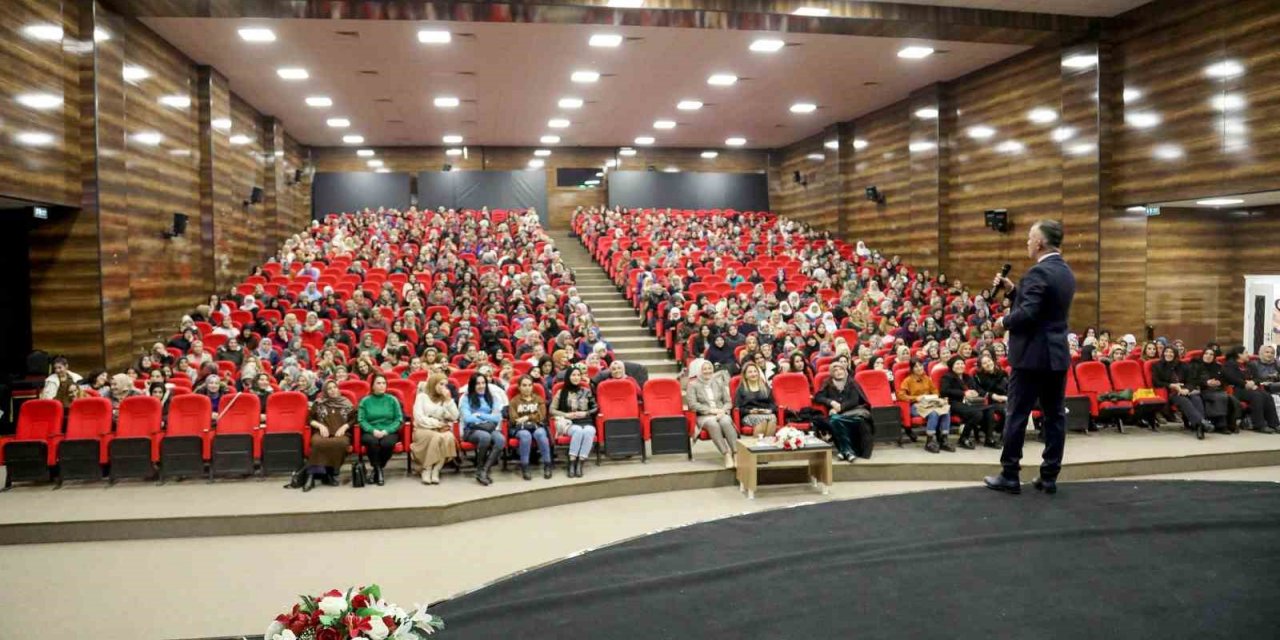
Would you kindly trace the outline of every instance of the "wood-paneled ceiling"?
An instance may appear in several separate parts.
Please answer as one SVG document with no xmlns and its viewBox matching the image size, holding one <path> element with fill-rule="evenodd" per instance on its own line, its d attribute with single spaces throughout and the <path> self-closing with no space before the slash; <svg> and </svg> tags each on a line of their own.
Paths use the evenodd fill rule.
<svg viewBox="0 0 1280 640">
<path fill-rule="evenodd" d="M 261 112 L 277 116 L 304 145 L 341 145 L 343 135 L 360 134 L 368 145 L 440 145 L 444 135 L 459 134 L 470 145 L 538 145 L 541 135 L 558 134 L 565 145 L 632 145 L 638 136 L 654 136 L 657 145 L 722 147 L 727 137 L 744 136 L 752 148 L 778 147 L 822 130 L 826 126 L 895 102 L 921 86 L 950 79 L 1025 50 L 1026 46 L 850 36 L 552 24 L 425 23 L 408 21 L 242 20 L 162 18 L 144 21 L 198 62 L 211 65 L 229 78 L 232 89 Z M 278 39 L 271 43 L 242 42 L 237 30 L 249 26 L 270 27 Z M 421 45 L 416 32 L 425 28 L 450 30 L 454 36 L 449 44 Z M 922 43 L 940 51 L 922 61 L 898 58 L 899 48 Z M 750 52 L 751 42 L 762 37 L 782 38 L 788 45 L 776 53 Z M 622 35 L 626 40 L 617 48 L 590 47 L 590 36 L 602 33 Z M 278 67 L 304 67 L 311 77 L 295 82 L 278 78 Z M 741 79 L 730 87 L 709 86 L 708 76 L 727 71 Z M 578 84 L 569 77 L 578 69 L 602 73 L 598 83 Z M 462 103 L 452 110 L 433 107 L 434 97 L 457 97 Z M 307 107 L 307 96 L 330 96 L 332 108 Z M 585 100 L 582 109 L 561 109 L 557 102 L 567 96 Z M 809 102 L 819 107 L 811 114 L 790 113 L 792 103 Z M 690 98 L 705 104 L 699 111 L 677 110 L 677 103 Z M 349 118 L 351 126 L 342 130 L 325 125 L 331 117 Z M 555 130 L 547 126 L 552 118 L 569 119 L 570 127 Z M 675 129 L 654 130 L 655 120 L 675 120 Z"/>
</svg>

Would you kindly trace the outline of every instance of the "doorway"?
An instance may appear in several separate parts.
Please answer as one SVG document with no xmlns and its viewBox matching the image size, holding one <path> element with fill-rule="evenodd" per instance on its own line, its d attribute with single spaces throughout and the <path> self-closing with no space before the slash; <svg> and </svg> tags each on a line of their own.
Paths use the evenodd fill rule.
<svg viewBox="0 0 1280 640">
<path fill-rule="evenodd" d="M 1245 275 L 1244 328 L 1244 344 L 1249 351 L 1256 354 L 1265 344 L 1280 344 L 1280 275 Z"/>
</svg>

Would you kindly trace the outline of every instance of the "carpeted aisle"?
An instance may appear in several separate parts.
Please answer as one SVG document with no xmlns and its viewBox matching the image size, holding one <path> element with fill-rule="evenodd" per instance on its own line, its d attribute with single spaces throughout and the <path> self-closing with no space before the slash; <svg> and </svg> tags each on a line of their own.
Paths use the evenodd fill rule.
<svg viewBox="0 0 1280 640">
<path fill-rule="evenodd" d="M 1072 483 L 1051 498 L 1030 489 L 1015 498 L 980 488 L 929 492 L 814 505 L 731 518 L 668 531 L 604 548 L 505 580 L 435 607 L 448 623 L 447 636 L 461 638 L 861 638 L 1220 638 L 1275 637 L 1280 599 L 1280 485 L 1263 483 L 1147 481 Z M 520 531 L 495 531 L 489 540 L 456 541 L 468 553 L 519 553 Z"/>
</svg>

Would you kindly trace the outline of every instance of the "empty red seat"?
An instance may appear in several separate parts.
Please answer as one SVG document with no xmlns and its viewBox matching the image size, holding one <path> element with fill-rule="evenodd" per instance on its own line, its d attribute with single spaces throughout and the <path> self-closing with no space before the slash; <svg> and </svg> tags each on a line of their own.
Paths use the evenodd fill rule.
<svg viewBox="0 0 1280 640">
<path fill-rule="evenodd" d="M 110 399 L 100 398 L 79 398 L 71 404 L 65 435 L 59 440 L 56 448 L 59 468 L 59 480 L 102 479 L 102 465 L 107 462 L 106 450 L 103 446 L 103 437 L 111 431 L 113 414 Z"/>
<path fill-rule="evenodd" d="M 293 391 L 271 393 L 267 400 L 265 425 L 260 442 L 260 457 L 264 474 L 295 471 L 303 465 L 304 457 L 310 450 L 309 403 L 304 393 Z"/>
<path fill-rule="evenodd" d="M 253 473 L 255 462 L 260 455 L 261 441 L 260 429 L 262 408 L 258 396 L 250 393 L 236 393 L 222 396 L 219 404 L 218 415 L 210 446 L 210 476 L 221 474 L 249 475 Z"/>
<path fill-rule="evenodd" d="M 1099 419 L 1116 420 L 1119 425 L 1119 420 L 1132 414 L 1133 402 L 1118 400 L 1102 400 L 1100 396 L 1114 391 L 1106 366 L 1098 361 L 1087 361 L 1078 363 L 1075 369 L 1076 380 L 1079 390 L 1091 398 L 1091 404 L 1094 409 L 1094 417 Z"/>
<path fill-rule="evenodd" d="M 55 464 L 56 442 L 61 436 L 64 408 L 60 401 L 49 399 L 36 399 L 27 401 L 21 405 L 15 435 L 0 438 L 0 461 L 6 465 L 5 488 L 9 487 L 14 481 L 48 481 L 50 477 L 49 469 Z"/>
<path fill-rule="evenodd" d="M 189 394 L 171 398 L 168 423 L 160 442 L 159 461 L 159 471 L 161 483 L 169 476 L 190 476 L 201 475 L 204 470 L 204 462 L 209 460 L 212 424 L 212 406 L 209 397 L 199 394 Z"/>
<path fill-rule="evenodd" d="M 640 419 L 639 400 L 635 383 L 629 379 L 616 380 L 611 379 L 601 382 L 598 386 L 596 392 L 599 409 L 596 418 L 596 442 L 601 444 L 610 457 L 618 457 L 640 454 L 644 460 L 647 456 L 645 448 L 643 427 Z M 597 459 L 601 455 L 597 449 Z"/>
<path fill-rule="evenodd" d="M 806 408 L 812 407 L 813 394 L 807 377 L 801 373 L 790 372 L 775 375 L 771 380 L 774 399 L 778 407 L 778 426 L 791 426 L 804 430 L 809 430 L 811 425 L 807 423 L 802 423 L 787 419 L 786 415 L 788 411 L 796 413 Z"/>
<path fill-rule="evenodd" d="M 163 408 L 159 399 L 151 396 L 135 396 L 121 400 L 115 430 L 104 438 L 106 457 L 110 467 L 110 482 L 123 477 L 150 477 L 154 471 L 154 464 L 159 458 Z"/>
</svg>

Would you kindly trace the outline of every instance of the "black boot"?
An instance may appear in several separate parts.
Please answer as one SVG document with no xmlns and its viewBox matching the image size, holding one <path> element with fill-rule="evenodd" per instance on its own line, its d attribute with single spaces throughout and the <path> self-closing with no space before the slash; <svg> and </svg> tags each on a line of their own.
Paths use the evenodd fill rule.
<svg viewBox="0 0 1280 640">
<path fill-rule="evenodd" d="M 939 453 L 939 445 L 934 435 L 930 434 L 926 434 L 926 442 L 924 447 L 927 452 L 932 453 Z"/>
<path fill-rule="evenodd" d="M 543 464 L 543 475 L 544 479 L 551 479 L 553 472 L 553 466 L 549 463 Z"/>
<path fill-rule="evenodd" d="M 303 492 L 308 492 L 314 488 L 315 484 L 315 474 L 308 473 L 304 483 L 301 488 Z"/>
<path fill-rule="evenodd" d="M 493 482 L 489 476 L 489 470 L 487 466 L 482 466 L 477 469 L 475 477 L 476 481 L 482 485 L 488 486 Z"/>
<path fill-rule="evenodd" d="M 527 481 L 532 479 L 531 473 L 530 475 L 529 465 L 525 464 L 521 466 L 521 470 L 522 478 Z"/>
<path fill-rule="evenodd" d="M 939 448 L 944 451 L 951 452 L 955 452 L 956 449 L 955 445 L 948 443 L 946 434 L 939 434 Z"/>
<path fill-rule="evenodd" d="M 378 486 L 382 486 L 385 484 L 383 468 L 375 465 L 373 468 L 374 483 Z"/>
<path fill-rule="evenodd" d="M 584 472 L 586 465 L 586 458 L 582 458 L 578 460 L 577 473 L 577 477 L 580 478 L 584 477 Z"/>
<path fill-rule="evenodd" d="M 323 475 L 322 480 L 323 484 L 330 486 L 340 486 L 340 482 L 337 476 L 337 472 L 331 468 L 326 468 L 325 474 Z"/>
<path fill-rule="evenodd" d="M 576 477 L 576 472 L 577 460 L 574 458 L 570 458 L 567 464 L 566 469 L 567 477 L 571 478 Z"/>
</svg>

